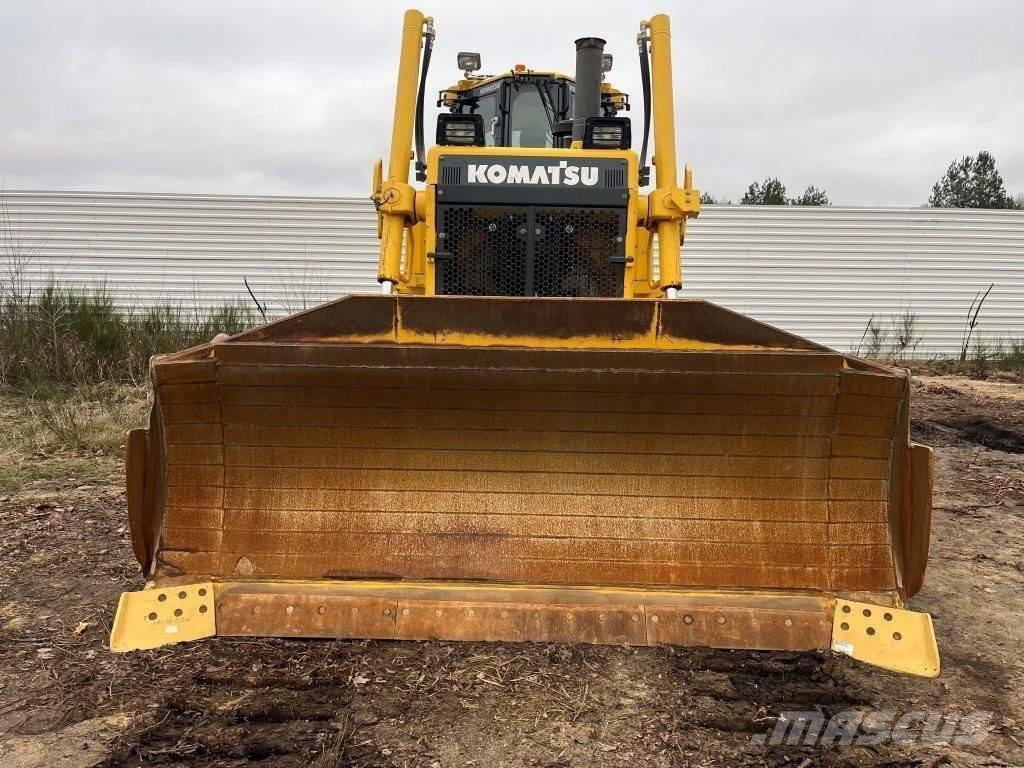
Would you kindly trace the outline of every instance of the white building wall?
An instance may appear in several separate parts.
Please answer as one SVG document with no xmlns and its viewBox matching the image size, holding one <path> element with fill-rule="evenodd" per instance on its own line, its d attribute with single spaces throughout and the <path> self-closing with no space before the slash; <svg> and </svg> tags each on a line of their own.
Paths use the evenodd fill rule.
<svg viewBox="0 0 1024 768">
<path fill-rule="evenodd" d="M 976 294 L 995 284 L 982 310 L 979 329 L 987 339 L 1024 339 L 1024 212 L 906 208 L 829 208 L 709 206 L 690 224 L 684 251 L 684 295 L 703 297 L 805 337 L 844 350 L 856 347 L 870 318 L 886 327 L 906 310 L 916 315 L 924 354 L 959 350 L 967 310 Z M 364 199 L 24 191 L 0 192 L 0 273 L 23 260 L 25 278 L 38 289 L 51 278 L 66 284 L 105 290 L 125 309 L 163 302 L 210 307 L 235 299 L 249 300 L 242 277 L 275 315 L 295 311 L 346 293 L 376 291 L 377 239 L 373 207 Z"/>
</svg>

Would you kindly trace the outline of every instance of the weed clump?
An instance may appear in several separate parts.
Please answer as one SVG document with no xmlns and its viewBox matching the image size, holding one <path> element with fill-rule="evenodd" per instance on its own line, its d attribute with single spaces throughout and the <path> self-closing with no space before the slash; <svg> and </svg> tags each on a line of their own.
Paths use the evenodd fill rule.
<svg viewBox="0 0 1024 768">
<path fill-rule="evenodd" d="M 237 334 L 257 324 L 258 319 L 251 307 L 240 302 L 229 303 L 211 312 L 181 305 L 164 305 L 133 312 L 122 311 L 104 289 L 86 292 L 51 283 L 37 294 L 7 292 L 0 301 L 0 385 L 29 389 L 57 385 L 84 386 L 103 382 L 139 385 L 146 380 L 148 361 L 153 355 L 181 350 L 207 342 L 218 333 Z"/>
</svg>

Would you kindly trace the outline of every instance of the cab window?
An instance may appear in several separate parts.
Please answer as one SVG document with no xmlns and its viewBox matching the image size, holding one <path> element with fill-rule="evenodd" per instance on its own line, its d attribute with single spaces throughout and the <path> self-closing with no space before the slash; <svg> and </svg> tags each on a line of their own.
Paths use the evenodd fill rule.
<svg viewBox="0 0 1024 768">
<path fill-rule="evenodd" d="M 510 147 L 552 147 L 551 122 L 538 88 L 530 84 L 518 89 L 510 88 Z"/>
<path fill-rule="evenodd" d="M 480 114 L 483 118 L 485 144 L 488 146 L 495 146 L 494 129 L 495 118 L 498 116 L 498 100 L 499 90 L 479 97 L 471 105 L 468 111 L 475 114 Z"/>
</svg>

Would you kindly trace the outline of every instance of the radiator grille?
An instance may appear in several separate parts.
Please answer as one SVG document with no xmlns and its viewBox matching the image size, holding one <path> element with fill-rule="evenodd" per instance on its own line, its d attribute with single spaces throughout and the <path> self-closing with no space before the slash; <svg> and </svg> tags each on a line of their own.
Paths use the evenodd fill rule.
<svg viewBox="0 0 1024 768">
<path fill-rule="evenodd" d="M 536 210 L 536 227 L 541 233 L 535 240 L 533 286 L 535 295 L 555 297 L 613 297 L 621 294 L 620 265 L 612 260 L 621 249 L 619 226 L 621 215 L 620 211 L 606 210 L 546 208 Z"/>
<path fill-rule="evenodd" d="M 553 297 L 616 297 L 622 294 L 625 210 L 619 209 L 551 207 L 473 206 L 440 206 L 438 243 L 435 252 L 437 268 L 436 293 L 446 295 L 538 296 Z"/>
<path fill-rule="evenodd" d="M 444 235 L 437 247 L 438 254 L 449 253 L 449 258 L 437 258 L 438 282 L 437 293 L 447 295 L 527 295 L 527 236 L 528 212 L 526 208 L 480 208 L 461 206 L 444 208 L 440 233 Z"/>
</svg>

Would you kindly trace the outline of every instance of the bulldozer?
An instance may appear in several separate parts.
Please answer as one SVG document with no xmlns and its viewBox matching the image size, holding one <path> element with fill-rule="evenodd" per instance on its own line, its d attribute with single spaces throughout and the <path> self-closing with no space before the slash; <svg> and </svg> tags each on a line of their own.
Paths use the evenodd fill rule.
<svg viewBox="0 0 1024 768">
<path fill-rule="evenodd" d="M 424 125 L 426 81 L 435 35 L 433 19 L 414 9 L 404 15 L 389 159 L 374 166 L 372 188 L 380 241 L 379 294 L 351 295 L 260 327 L 150 361 L 154 400 L 149 426 L 127 437 L 127 504 L 131 542 L 147 584 L 120 597 L 110 648 L 120 653 L 213 636 L 558 642 L 836 652 L 900 673 L 937 676 L 939 660 L 931 618 L 905 606 L 922 584 L 928 552 L 932 477 L 931 449 L 909 442 L 909 372 L 829 349 L 706 301 L 682 296 L 681 252 L 688 220 L 700 214 L 700 195 L 688 166 L 678 176 L 669 18 L 661 14 L 641 23 L 637 40 L 644 120 L 634 152 L 629 96 L 605 81 L 613 61 L 600 37 L 578 38 L 573 76 L 517 65 L 494 76 L 482 75 L 479 53 L 458 53 L 461 78 L 439 94 L 435 144 L 427 150 Z"/>
</svg>

